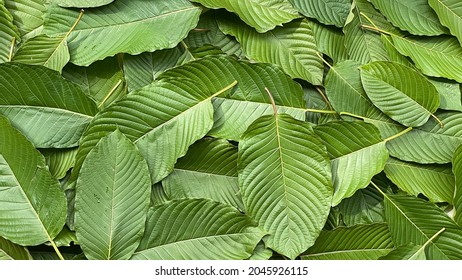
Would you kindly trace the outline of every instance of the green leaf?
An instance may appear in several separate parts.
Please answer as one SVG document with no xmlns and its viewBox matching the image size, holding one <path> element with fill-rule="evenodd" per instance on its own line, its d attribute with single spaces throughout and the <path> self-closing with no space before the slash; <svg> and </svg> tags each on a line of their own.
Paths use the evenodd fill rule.
<svg viewBox="0 0 462 280">
<path fill-rule="evenodd" d="M 128 2 L 122 1 L 117 1 L 99 8 L 87 10 L 79 23 L 68 37 L 68 44 L 71 56 L 71 62 L 77 65 L 87 66 L 96 61 L 122 52 L 132 54 L 138 54 L 142 52 L 151 51 L 173 47 L 186 37 L 187 33 L 197 24 L 200 12 L 200 8 L 193 6 L 188 0 L 158 0 L 154 6 L 149 1 L 133 0 Z M 47 11 L 44 27 L 45 34 L 49 36 L 59 36 L 65 34 L 78 16 L 79 11 L 62 8 L 56 5 L 50 5 Z"/>
<path fill-rule="evenodd" d="M 145 234 L 137 251 L 131 259 L 144 260 L 148 259 L 155 260 L 198 260 L 231 259 L 246 259 L 250 256 L 261 239 L 266 233 L 256 226 L 255 222 L 249 217 L 242 214 L 234 208 L 220 203 L 204 199 L 186 199 L 173 201 L 151 208 L 148 215 Z"/>
<path fill-rule="evenodd" d="M 244 0 L 193 0 L 193 2 L 197 2 L 209 8 L 217 9 L 222 8 L 235 13 L 248 25 L 256 29 L 257 32 L 263 33 L 273 29 L 276 27 L 300 17 L 297 12 L 287 0 L 275 0 L 271 1 L 263 0 L 250 0 L 252 1 Z"/>
<path fill-rule="evenodd" d="M 434 204 L 415 197 L 399 195 L 385 195 L 385 213 L 393 240 L 396 246 L 406 245 L 410 243 L 417 245 L 425 244 L 429 239 L 442 229 L 446 229 L 429 244 L 425 251 L 427 258 L 431 260 L 440 259 L 461 259 L 462 255 L 462 231 L 460 227 L 440 209 Z"/>
<path fill-rule="evenodd" d="M 45 159 L 19 131 L 12 127 L 7 119 L 0 115 L 0 236 L 20 245 L 27 246 L 33 246 L 52 240 L 61 230 L 64 225 L 66 214 L 66 203 L 64 194 L 60 188 L 59 182 L 52 177 L 45 164 Z"/>
<path fill-rule="evenodd" d="M 378 259 L 380 260 L 427 260 L 424 249 L 426 247 L 413 245 L 409 244 L 411 245 L 406 245 L 400 246 L 393 250 L 389 253 L 382 257 Z"/>
<path fill-rule="evenodd" d="M 353 226 L 359 224 L 370 224 L 374 223 L 385 222 L 383 206 L 383 197 L 373 188 L 369 186 L 363 189 L 358 190 L 352 197 L 345 199 L 338 205 L 343 221 L 346 226 Z"/>
<path fill-rule="evenodd" d="M 178 160 L 172 173 L 161 182 L 168 197 L 172 199 L 185 198 L 208 198 L 222 203 L 231 205 L 239 209 L 244 209 L 239 193 L 239 185 L 237 175 L 237 148 L 224 139 L 205 139 L 197 142 L 190 147 L 187 154 Z"/>
<path fill-rule="evenodd" d="M 139 244 L 144 231 L 144 224 L 149 205 L 151 187 L 147 163 L 129 139 L 117 130 L 101 139 L 95 147 L 87 156 L 82 166 L 76 187 L 75 214 L 75 227 L 78 240 L 85 254 L 88 259 L 129 259 L 135 251 Z"/>
<path fill-rule="evenodd" d="M 367 225 L 360 225 L 352 227 L 341 227 L 331 231 L 322 231 L 315 244 L 307 251 L 300 256 L 304 260 L 375 260 L 391 251 L 393 247 L 393 245 L 387 225 L 382 223 Z"/>
<path fill-rule="evenodd" d="M 391 158 L 390 158 L 385 167 L 385 173 L 389 179 L 401 189 L 409 194 L 416 196 L 423 193 L 431 202 L 448 202 L 452 204 L 454 192 L 454 175 L 452 174 L 450 166 L 426 165 L 422 165 L 404 162 Z"/>
<path fill-rule="evenodd" d="M 77 146 L 82 133 L 97 111 L 94 102 L 83 93 L 78 86 L 65 80 L 56 72 L 41 66 L 30 66 L 17 63 L 0 64 L 0 93 L 0 113 L 8 117 L 14 126 L 18 129 L 38 148 L 67 148 Z"/>
<path fill-rule="evenodd" d="M 398 51 L 402 54 L 410 57 L 418 68 L 426 75 L 434 77 L 443 77 L 454 80 L 458 82 L 462 82 L 462 69 L 460 66 L 462 63 L 462 49 L 457 39 L 448 36 L 430 37 L 423 37 L 411 36 L 403 38 L 398 36 L 392 36 L 393 43 Z"/>
<path fill-rule="evenodd" d="M 300 13 L 308 17 L 317 19 L 320 22 L 327 25 L 334 25 L 338 27 L 343 27 L 349 12 L 351 8 L 351 0 L 336 0 L 332 1 L 328 0 L 289 0 Z"/>
<path fill-rule="evenodd" d="M 157 183 L 153 185 L 151 189 L 151 201 L 150 205 L 153 206 L 155 206 L 163 204 L 169 201 L 170 201 L 170 199 L 165 192 L 163 188 L 161 183 Z"/>
<path fill-rule="evenodd" d="M 391 156 L 398 158 L 405 161 L 411 161 L 424 164 L 429 163 L 437 163 L 442 164 L 451 162 L 456 149 L 462 142 L 462 113 L 458 112 L 450 112 L 440 111 L 435 114 L 438 119 L 443 123 L 443 128 L 436 120 L 432 119 L 422 127 L 416 128 L 404 135 L 387 143 L 387 147 Z"/>
<path fill-rule="evenodd" d="M 311 246 L 319 234 L 329 214 L 332 196 L 332 188 L 330 166 L 325 148 L 309 124 L 296 120 L 284 114 L 274 116 L 270 115 L 259 118 L 249 127 L 239 143 L 238 169 L 241 192 L 246 210 L 249 215 L 258 221 L 260 226 L 272 234 L 266 238 L 265 243 L 268 247 L 292 259 L 296 257 Z"/>
<path fill-rule="evenodd" d="M 20 245 L 15 244 L 8 240 L 3 238 L 0 235 L 0 260 L 31 260 L 32 258 L 29 252 L 26 247 L 18 246 Z"/>
<path fill-rule="evenodd" d="M 374 125 L 362 122 L 351 122 L 339 121 L 329 123 L 315 127 L 315 131 L 321 138 L 327 148 L 327 151 L 331 160 L 332 180 L 334 188 L 334 193 L 332 201 L 332 206 L 336 206 L 345 198 L 351 197 L 357 190 L 367 187 L 372 177 L 382 171 L 388 158 L 388 152 L 385 146 L 386 141 L 383 141 L 378 130 Z"/>
<path fill-rule="evenodd" d="M 254 251 L 250 257 L 247 259 L 252 260 L 267 260 L 271 258 L 273 254 L 273 251 L 268 248 L 266 248 L 263 242 L 260 242 L 256 247 Z"/>
<path fill-rule="evenodd" d="M 446 33 L 447 29 L 443 26 L 441 24 L 436 13 L 432 9 L 429 4 L 429 1 L 425 0 L 370 0 L 376 8 L 378 8 L 382 14 L 386 16 L 391 23 L 396 26 L 415 35 L 422 35 L 431 36 L 440 35 Z"/>
<path fill-rule="evenodd" d="M 58 179 L 63 179 L 66 175 L 69 170 L 74 166 L 75 159 L 78 149 L 76 148 L 69 149 L 44 149 L 40 151 L 44 156 L 46 160 L 46 163 L 49 168 L 50 172 L 53 176 Z"/>
<path fill-rule="evenodd" d="M 321 59 L 317 55 L 316 44 L 311 24 L 305 20 L 295 20 L 282 26 L 262 34 L 257 32 L 238 20 L 229 16 L 223 16 L 219 22 L 219 27 L 224 33 L 234 36 L 241 45 L 246 56 L 250 59 L 260 62 L 266 62 L 278 65 L 289 75 L 293 78 L 301 78 L 315 85 L 322 85 L 323 67 Z"/>
<path fill-rule="evenodd" d="M 455 187 L 454 202 L 453 204 L 455 209 L 455 213 L 454 220 L 460 225 L 462 225 L 462 145 L 460 145 L 456 150 L 454 154 L 454 156 L 452 162 L 453 168 L 452 166 L 453 173 L 455 177 Z"/>
<path fill-rule="evenodd" d="M 431 6 L 438 16 L 441 24 L 447 27 L 453 36 L 457 37 L 462 46 L 462 6 L 460 5 L 460 1 L 456 0 L 428 0 L 428 4 Z"/>
<path fill-rule="evenodd" d="M 13 18 L 9 11 L 5 7 L 2 0 L 0 3 L 0 63 L 6 62 L 10 60 L 10 54 L 12 50 L 12 47 L 14 47 L 14 43 L 19 36 L 18 31 L 16 27 L 13 23 Z"/>
<path fill-rule="evenodd" d="M 390 62 L 374 62 L 361 67 L 361 79 L 365 90 L 368 96 L 374 104 L 383 112 L 396 121 L 408 127 L 420 126 L 427 122 L 428 120 L 439 107 L 439 95 L 436 89 L 424 76 L 410 68 L 401 64 Z"/>
<path fill-rule="evenodd" d="M 115 0 L 65 0 L 53 0 L 53 3 L 63 7 L 69 7 L 86 8 L 90 8 L 103 6 L 111 3 Z"/>
<path fill-rule="evenodd" d="M 3 0 L 8 11 L 12 14 L 13 18 L 13 24 L 18 28 L 21 38 L 24 40 L 28 38 L 34 37 L 40 33 L 44 22 L 43 17 L 46 11 L 46 4 L 47 0 Z M 71 23 L 68 28 L 72 25 Z"/>
<path fill-rule="evenodd" d="M 342 31 L 342 30 L 331 26 L 327 26 L 314 22 L 313 23 L 313 32 L 318 50 L 331 58 L 335 64 L 339 63 L 348 59 L 348 54 L 345 47 L 345 36 Z"/>
<path fill-rule="evenodd" d="M 460 84 L 446 79 L 436 78 L 432 78 L 428 80 L 434 85 L 438 92 L 440 97 L 440 104 L 439 108 L 441 109 L 458 111 L 462 112 L 462 100 L 461 93 Z"/>
</svg>

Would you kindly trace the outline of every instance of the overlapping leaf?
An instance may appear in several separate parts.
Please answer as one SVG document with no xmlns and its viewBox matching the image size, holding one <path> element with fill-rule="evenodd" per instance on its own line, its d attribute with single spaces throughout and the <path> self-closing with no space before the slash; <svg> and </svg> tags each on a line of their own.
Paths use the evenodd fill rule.
<svg viewBox="0 0 462 280">
<path fill-rule="evenodd" d="M 265 234 L 250 217 L 242 214 L 234 208 L 230 206 L 204 199 L 187 199 L 174 201 L 150 208 L 147 220 L 145 234 L 137 251 L 131 259 L 142 260 L 150 259 L 157 260 L 182 260 L 245 259 L 249 257 L 258 243 Z"/>
<path fill-rule="evenodd" d="M 106 5 L 114 1 L 114 0 L 64 0 L 54 0 L 53 3 L 57 4 L 63 7 L 69 7 L 86 8 L 90 8 L 102 6 Z"/>
<path fill-rule="evenodd" d="M 3 1 L 0 1 L 0 63 L 6 62 L 10 60 L 10 54 L 15 44 L 14 43 L 19 36 L 16 26 L 14 26 L 13 22 L 13 18 L 9 11 L 5 7 Z"/>
<path fill-rule="evenodd" d="M 18 245 L 13 243 L 10 241 L 1 237 L 0 238 L 0 260 L 28 260 L 32 259 L 32 258 L 27 248 Z"/>
<path fill-rule="evenodd" d="M 334 64 L 344 61 L 348 59 L 348 54 L 344 46 L 345 42 L 345 37 L 341 29 L 336 28 L 331 26 L 327 26 L 317 23 L 313 22 L 313 33 L 316 41 L 317 49 L 331 58 L 334 62 Z"/>
<path fill-rule="evenodd" d="M 63 179 L 66 175 L 69 170 L 74 166 L 75 159 L 76 153 L 77 155 L 78 148 L 72 148 L 68 149 L 44 149 L 40 150 L 44 156 L 46 160 L 47 165 L 49 168 L 50 172 L 55 178 L 59 179 Z"/>
<path fill-rule="evenodd" d="M 453 167 L 453 171 L 455 178 L 455 182 L 454 203 L 453 203 L 455 210 L 455 215 L 454 220 L 460 225 L 462 225 L 462 145 L 460 145 L 455 151 L 452 163 Z"/>
<path fill-rule="evenodd" d="M 352 197 L 345 199 L 338 205 L 339 210 L 342 216 L 342 220 L 346 226 L 353 226 L 359 224 L 370 224 L 374 223 L 385 222 L 383 206 L 383 198 L 374 188 L 370 187 L 358 190 Z"/>
<path fill-rule="evenodd" d="M 296 8 L 305 16 L 317 19 L 321 23 L 329 25 L 334 25 L 338 27 L 343 27 L 351 7 L 351 1 L 347 0 L 336 0 L 332 1 L 328 0 L 289 0 L 294 6 Z"/>
<path fill-rule="evenodd" d="M 330 166 L 325 147 L 307 123 L 300 122 L 285 114 L 275 116 L 271 115 L 259 118 L 250 126 L 239 143 L 238 169 L 240 186 L 245 208 L 248 214 L 259 222 L 259 225 L 270 233 L 265 242 L 268 247 L 280 253 L 293 259 L 313 244 L 325 222 L 330 208 L 332 196 L 332 188 Z"/>
<path fill-rule="evenodd" d="M 12 14 L 13 18 L 13 23 L 18 28 L 20 35 L 23 40 L 34 37 L 40 33 L 44 22 L 43 17 L 46 11 L 46 0 L 3 0 L 8 11 Z M 67 27 L 69 28 L 72 24 Z"/>
<path fill-rule="evenodd" d="M 449 29 L 452 35 L 456 36 L 461 44 L 462 46 L 462 7 L 460 1 L 456 0 L 428 0 L 428 4 L 431 6 L 438 16 L 441 23 Z"/>
</svg>

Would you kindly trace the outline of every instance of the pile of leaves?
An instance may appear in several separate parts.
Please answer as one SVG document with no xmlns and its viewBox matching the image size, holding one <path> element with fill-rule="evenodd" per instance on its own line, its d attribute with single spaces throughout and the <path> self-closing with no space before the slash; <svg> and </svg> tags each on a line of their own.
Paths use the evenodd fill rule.
<svg viewBox="0 0 462 280">
<path fill-rule="evenodd" d="M 267 259 L 271 258 L 310 259 L 462 259 L 462 109 L 460 84 L 462 80 L 462 7 L 459 0 L 99 0 L 0 0 L 0 259 Z"/>
</svg>

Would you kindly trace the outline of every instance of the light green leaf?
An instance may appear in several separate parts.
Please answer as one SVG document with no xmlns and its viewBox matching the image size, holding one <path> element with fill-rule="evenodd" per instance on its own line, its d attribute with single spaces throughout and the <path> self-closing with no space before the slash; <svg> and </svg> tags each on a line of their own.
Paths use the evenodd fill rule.
<svg viewBox="0 0 462 280">
<path fill-rule="evenodd" d="M 374 223 L 385 222 L 383 206 L 383 197 L 373 188 L 369 186 L 363 189 L 358 190 L 352 197 L 345 199 L 338 205 L 343 221 L 346 226 L 353 226 L 359 224 L 370 224 Z"/>
<path fill-rule="evenodd" d="M 209 8 L 217 9 L 222 8 L 235 13 L 248 25 L 256 29 L 257 32 L 263 33 L 273 29 L 276 27 L 300 17 L 297 12 L 287 0 L 273 0 L 271 1 L 265 0 L 192 0 L 193 2 L 197 2 Z"/>
<path fill-rule="evenodd" d="M 447 110 L 462 111 L 462 101 L 460 84 L 446 79 L 436 78 L 432 78 L 428 80 L 434 85 L 438 92 L 440 97 L 440 104 L 439 108 Z"/>
<path fill-rule="evenodd" d="M 308 17 L 317 19 L 320 22 L 327 25 L 334 25 L 338 27 L 343 27 L 349 12 L 351 8 L 351 0 L 333 0 L 335 1 L 327 0 L 289 0 L 300 13 Z"/>
<path fill-rule="evenodd" d="M 271 258 L 273 254 L 273 252 L 271 249 L 267 248 L 263 242 L 260 242 L 256 247 L 254 251 L 250 257 L 247 259 L 252 260 L 267 260 Z"/>
<path fill-rule="evenodd" d="M 313 23 L 313 32 L 318 50 L 323 53 L 330 57 L 333 61 L 334 65 L 340 62 L 344 61 L 348 59 L 348 55 L 347 51 L 345 47 L 345 36 L 342 31 L 342 30 L 331 26 L 327 26 L 314 22 Z"/>
<path fill-rule="evenodd" d="M 54 240 L 55 243 L 57 247 L 65 246 L 70 247 L 72 242 L 75 245 L 79 244 L 75 232 L 70 230 L 66 225 Z M 46 245 L 49 245 L 49 242 L 47 242 Z"/>
<path fill-rule="evenodd" d="M 97 111 L 94 102 L 83 93 L 78 86 L 65 80 L 56 72 L 41 66 L 32 66 L 16 63 L 0 64 L 0 93 L 0 113 L 8 117 L 14 126 L 18 129 L 38 148 L 67 148 L 77 146 L 82 133 Z"/>
<path fill-rule="evenodd" d="M 424 252 L 425 247 L 421 246 L 411 245 L 403 245 L 396 248 L 386 255 L 378 259 L 381 260 L 426 260 L 425 250 Z"/>
<path fill-rule="evenodd" d="M 46 160 L 46 163 L 49 168 L 50 172 L 55 178 L 59 179 L 63 179 L 66 175 L 70 168 L 74 166 L 75 159 L 78 149 L 76 148 L 72 148 L 68 149 L 45 149 L 40 151 L 44 156 Z"/>
<path fill-rule="evenodd" d="M 148 1 L 136 0 L 129 1 L 117 1 L 99 8 L 87 10 L 79 23 L 69 36 L 68 43 L 71 56 L 71 62 L 77 65 L 87 66 L 94 62 L 119 53 L 139 54 L 139 53 L 173 47 L 186 37 L 187 33 L 197 24 L 200 12 L 200 8 L 193 6 L 188 0 L 157 0 L 155 5 Z M 65 9 L 56 5 L 50 5 L 47 11 L 44 27 L 45 34 L 49 36 L 59 36 L 65 34 L 78 16 L 78 10 Z"/>
<path fill-rule="evenodd" d="M 170 201 L 170 199 L 165 192 L 163 188 L 161 183 L 157 183 L 153 185 L 151 189 L 151 201 L 150 206 L 155 206 L 163 204 L 169 201 Z"/>
<path fill-rule="evenodd" d="M 455 177 L 455 187 L 454 202 L 453 204 L 455 209 L 455 213 L 454 220 L 460 225 L 462 225 L 462 145 L 460 145 L 456 150 L 454 154 L 454 156 L 452 162 L 453 168 L 452 166 L 453 173 Z"/>
<path fill-rule="evenodd" d="M 205 139 L 197 142 L 190 147 L 187 154 L 178 160 L 172 173 L 161 182 L 167 195 L 170 199 L 186 198 L 208 198 L 222 203 L 231 205 L 239 209 L 244 209 L 239 193 L 239 187 L 237 175 L 237 148 L 224 139 Z"/>
<path fill-rule="evenodd" d="M 46 4 L 47 0 L 3 0 L 7 9 L 13 16 L 13 21 L 14 25 L 18 27 L 19 32 L 23 40 L 25 40 L 28 38 L 34 37 L 40 33 L 44 22 L 43 17 L 46 11 Z M 69 28 L 72 24 L 67 27 Z"/>
<path fill-rule="evenodd" d="M 382 171 L 388 158 L 388 152 L 378 130 L 374 125 L 362 122 L 350 122 L 340 121 L 338 122 L 330 122 L 326 124 L 315 127 L 315 132 L 319 135 L 326 146 L 331 162 L 332 176 L 332 180 L 334 188 L 334 193 L 332 201 L 332 206 L 336 206 L 345 198 L 351 197 L 357 190 L 367 187 L 372 177 Z"/>
<path fill-rule="evenodd" d="M 246 56 L 250 59 L 260 62 L 266 62 L 278 65 L 289 75 L 293 78 L 301 78 L 315 85 L 322 85 L 323 71 L 323 67 L 321 59 L 317 55 L 316 44 L 312 28 L 312 24 L 304 20 L 295 20 L 280 27 L 262 34 L 257 32 L 243 23 L 234 18 L 225 15 L 219 19 L 219 27 L 225 34 L 229 34 L 235 37 L 240 44 Z"/>
<path fill-rule="evenodd" d="M 436 120 L 432 119 L 422 127 L 416 128 L 404 135 L 387 143 L 387 147 L 391 156 L 398 158 L 405 161 L 411 161 L 424 164 L 429 163 L 437 163 L 441 164 L 451 162 L 456 149 L 462 142 L 462 113 L 458 112 L 448 112 L 442 111 L 435 114 L 437 118 L 441 121 L 444 126 L 443 128 Z"/>
<path fill-rule="evenodd" d="M 149 205 L 151 187 L 147 163 L 131 141 L 119 131 L 116 131 L 101 139 L 95 147 L 87 156 L 82 166 L 76 187 L 75 214 L 75 229 L 80 246 L 88 259 L 129 259 L 135 251 L 139 244 L 145 228 L 144 224 Z"/>
<path fill-rule="evenodd" d="M 360 225 L 352 227 L 340 227 L 332 231 L 322 231 L 315 244 L 307 251 L 300 256 L 304 260 L 375 260 L 391 251 L 393 247 L 393 245 L 387 225 L 382 223 L 367 225 Z"/>
<path fill-rule="evenodd" d="M 45 159 L 21 133 L 10 125 L 8 120 L 0 115 L 0 236 L 20 245 L 27 246 L 39 245 L 47 241 L 52 241 L 54 237 L 58 235 L 64 225 L 66 214 L 66 203 L 64 194 L 57 180 L 52 177 L 45 164 Z"/>
<path fill-rule="evenodd" d="M 428 4 L 431 6 L 438 16 L 441 24 L 447 27 L 453 36 L 457 37 L 462 46 L 462 8 L 461 4 L 459 0 L 428 0 Z"/>
<path fill-rule="evenodd" d="M 31 260 L 32 258 L 29 252 L 26 247 L 18 246 L 20 245 L 15 244 L 8 240 L 3 238 L 0 235 L 0 261 L 5 260 Z"/>
<path fill-rule="evenodd" d="M 144 260 L 148 259 L 155 260 L 201 260 L 246 259 L 250 256 L 261 239 L 266 233 L 260 229 L 250 217 L 242 214 L 234 208 L 230 206 L 204 199 L 186 199 L 173 201 L 151 208 L 148 215 L 145 234 L 137 251 L 131 259 Z"/>
<path fill-rule="evenodd" d="M 434 77 L 443 77 L 454 80 L 458 82 L 462 82 L 462 68 L 459 66 L 462 65 L 462 49 L 457 39 L 448 36 L 430 37 L 422 37 L 412 36 L 406 37 L 392 36 L 393 43 L 398 51 L 402 54 L 410 57 L 418 68 L 426 75 Z"/>
<path fill-rule="evenodd" d="M 450 166 L 426 165 L 421 165 L 413 163 L 404 162 L 391 158 L 390 158 L 385 167 L 385 173 L 389 179 L 401 189 L 409 194 L 416 196 L 423 193 L 431 202 L 448 202 L 452 204 L 454 192 L 454 175 L 452 174 Z"/>
<path fill-rule="evenodd" d="M 385 213 L 394 243 L 398 246 L 410 244 L 421 245 L 425 244 L 429 239 L 442 229 L 446 229 L 426 247 L 425 252 L 428 259 L 433 260 L 462 259 L 462 229 L 440 209 L 432 203 L 418 198 L 400 195 L 385 195 Z"/>
<path fill-rule="evenodd" d="M 247 130 L 239 144 L 238 170 L 241 193 L 247 213 L 259 222 L 259 225 L 272 234 L 265 239 L 266 246 L 292 259 L 313 245 L 329 214 L 333 190 L 332 186 L 329 160 L 324 146 L 309 124 L 296 120 L 286 114 L 264 116 L 256 120 Z"/>
<path fill-rule="evenodd" d="M 10 55 L 15 42 L 19 37 L 18 31 L 16 27 L 13 23 L 13 18 L 9 11 L 5 7 L 2 0 L 0 3 L 0 63 L 6 62 L 10 60 Z"/>
<path fill-rule="evenodd" d="M 386 16 L 391 23 L 396 26 L 415 35 L 422 35 L 431 36 L 440 35 L 446 33 L 447 29 L 443 26 L 441 24 L 436 13 L 432 9 L 429 4 L 429 1 L 425 0 L 370 0 L 376 8 L 378 8 L 382 14 Z"/>
<path fill-rule="evenodd" d="M 376 106 L 391 118 L 409 127 L 420 126 L 427 122 L 427 121 L 439 107 L 439 95 L 436 89 L 423 75 L 404 65 L 392 62 L 373 62 L 361 67 L 361 79 L 365 90 L 368 96 L 374 104 Z"/>
<path fill-rule="evenodd" d="M 115 0 L 52 0 L 53 3 L 63 7 L 67 7 L 86 8 L 90 8 L 103 6 L 111 3 Z"/>
</svg>

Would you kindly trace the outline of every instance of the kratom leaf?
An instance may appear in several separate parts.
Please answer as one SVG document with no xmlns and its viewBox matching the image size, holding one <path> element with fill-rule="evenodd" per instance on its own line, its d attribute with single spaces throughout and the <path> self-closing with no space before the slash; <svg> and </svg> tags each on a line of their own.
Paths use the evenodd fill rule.
<svg viewBox="0 0 462 280">
<path fill-rule="evenodd" d="M 443 26 L 441 24 L 436 13 L 432 9 L 429 4 L 429 1 L 425 0 L 370 0 L 376 8 L 378 8 L 382 14 L 386 16 L 391 23 L 396 26 L 415 35 L 422 35 L 431 36 L 440 35 L 446 33 L 447 29 Z"/>
<path fill-rule="evenodd" d="M 117 129 L 116 131 L 102 138 L 95 147 L 88 155 L 82 165 L 76 187 L 75 214 L 75 229 L 80 246 L 88 259 L 128 259 L 132 256 L 139 244 L 145 228 L 144 224 L 149 205 L 151 186 L 147 163 L 132 142 Z"/>
<path fill-rule="evenodd" d="M 462 82 L 462 68 L 459 67 L 462 63 L 462 49 L 457 39 L 448 36 L 430 37 L 422 37 L 412 36 L 403 38 L 398 36 L 392 36 L 393 43 L 398 51 L 402 54 L 410 57 L 418 68 L 426 75 L 434 77 L 443 77 L 454 80 L 458 82 Z"/>
<path fill-rule="evenodd" d="M 460 225 L 462 225 L 462 145 L 461 145 L 456 149 L 452 162 L 452 166 L 453 173 L 455 177 L 455 183 L 454 202 L 453 204 L 455 209 L 455 213 L 454 220 Z"/>
<path fill-rule="evenodd" d="M 324 145 L 314 133 L 309 124 L 296 120 L 286 114 L 264 116 L 256 120 L 247 130 L 239 144 L 238 170 L 241 193 L 247 213 L 259 222 L 259 225 L 271 234 L 265 240 L 266 246 L 277 252 L 293 259 L 312 245 L 319 234 L 327 218 L 330 208 L 332 196 L 332 189 L 330 165 Z"/>
<path fill-rule="evenodd" d="M 360 225 L 352 227 L 340 227 L 332 231 L 322 231 L 319 237 L 314 245 L 301 255 L 302 260 L 374 260 L 389 253 L 393 249 L 393 245 L 387 225 L 382 223 L 367 225 Z"/>
<path fill-rule="evenodd" d="M 327 25 L 334 25 L 338 27 L 343 27 L 349 12 L 351 8 L 351 0 L 333 0 L 335 1 L 327 0 L 289 0 L 299 12 L 307 17 L 315 18 L 320 22 Z"/>
<path fill-rule="evenodd" d="M 69 7 L 86 8 L 90 8 L 102 6 L 109 4 L 115 0 L 65 0 L 53 0 L 53 3 L 63 7 Z"/>
<path fill-rule="evenodd" d="M 237 147 L 231 145 L 228 141 L 221 139 L 206 139 L 197 142 L 190 147 L 187 154 L 178 160 L 172 173 L 162 181 L 165 192 L 169 198 L 173 199 L 186 198 L 208 198 L 222 203 L 231 205 L 239 209 L 244 209 L 239 193 L 239 185 L 237 175 Z"/>
<path fill-rule="evenodd" d="M 385 195 L 385 212 L 393 242 L 398 246 L 410 244 L 420 245 L 424 244 L 438 232 L 444 228 L 445 230 L 426 247 L 425 252 L 427 258 L 431 260 L 440 259 L 460 259 L 462 256 L 462 229 L 440 209 L 434 204 L 415 197 L 399 195 Z"/>
<path fill-rule="evenodd" d="M 66 175 L 69 170 L 74 166 L 75 158 L 78 148 L 72 148 L 68 149 L 45 149 L 40 151 L 44 156 L 46 160 L 46 163 L 49 168 L 50 172 L 55 178 L 59 179 L 63 179 Z"/>
<path fill-rule="evenodd" d="M 32 258 L 29 252 L 26 247 L 18 246 L 20 245 L 15 244 L 8 240 L 3 238 L 0 235 L 0 260 L 28 260 L 32 259 Z"/>
<path fill-rule="evenodd" d="M 10 125 L 9 120 L 0 115 L 0 236 L 20 245 L 27 246 L 39 245 L 47 241 L 52 241 L 54 237 L 58 235 L 64 225 L 66 217 L 66 203 L 64 194 L 57 180 L 52 177 L 45 164 L 45 159 L 21 133 Z"/>
<path fill-rule="evenodd" d="M 96 107 L 93 101 L 83 93 L 77 85 L 65 80 L 56 72 L 41 66 L 30 66 L 17 63 L 0 64 L 0 93 L 0 113 L 9 118 L 13 125 L 18 129 L 38 148 L 67 148 L 77 146 L 82 133 L 97 111 Z"/>
<path fill-rule="evenodd" d="M 165 192 L 163 188 L 161 183 L 157 183 L 153 185 L 151 189 L 151 199 L 150 206 L 154 206 L 164 204 L 169 201 L 170 201 L 170 199 Z"/>
<path fill-rule="evenodd" d="M 270 259 L 273 254 L 273 251 L 268 248 L 266 248 L 263 242 L 260 242 L 256 247 L 254 251 L 250 257 L 247 259 L 252 260 L 266 260 Z"/>
<path fill-rule="evenodd" d="M 387 147 L 391 156 L 398 158 L 405 161 L 411 161 L 424 164 L 429 163 L 437 163 L 442 164 L 451 162 L 455 150 L 462 142 L 462 113 L 458 112 L 442 111 L 435 114 L 437 118 L 441 121 L 444 126 L 443 128 L 436 120 L 432 118 L 424 126 L 417 128 L 402 136 L 387 143 Z"/>
<path fill-rule="evenodd" d="M 137 251 L 131 259 L 144 260 L 148 259 L 157 260 L 181 260 L 246 259 L 250 256 L 261 239 L 266 233 L 258 227 L 252 219 L 230 206 L 204 199 L 188 199 L 168 202 L 162 205 L 150 208 L 148 215 L 145 234 Z"/>
<path fill-rule="evenodd" d="M 222 8 L 235 13 L 248 25 L 256 29 L 258 32 L 263 33 L 273 29 L 278 26 L 291 21 L 296 18 L 300 17 L 297 12 L 287 0 L 275 0 L 271 1 L 263 0 L 250 0 L 252 1 L 244 0 L 192 0 L 193 2 L 197 2 L 209 8 L 217 9 Z"/>
<path fill-rule="evenodd" d="M 345 44 L 345 36 L 342 31 L 342 30 L 331 26 L 327 26 L 314 22 L 313 23 L 313 32 L 318 50 L 323 53 L 330 57 L 333 61 L 334 65 L 348 59 L 348 54 L 344 46 Z"/>
<path fill-rule="evenodd" d="M 301 78 L 315 85 L 322 85 L 323 69 L 321 60 L 317 55 L 316 44 L 311 24 L 305 20 L 295 20 L 282 26 L 262 34 L 257 32 L 250 27 L 230 16 L 225 15 L 219 19 L 219 27 L 224 33 L 234 36 L 241 45 L 246 56 L 250 59 L 260 62 L 266 62 L 276 64 L 282 67 L 285 72 L 293 78 Z"/>
<path fill-rule="evenodd" d="M 423 193 L 431 202 L 448 202 L 452 204 L 454 192 L 454 176 L 451 171 L 451 167 L 446 165 L 441 166 L 435 165 L 421 165 L 413 163 L 409 163 L 390 158 L 385 167 L 385 173 L 389 179 L 401 189 L 409 194 L 416 196 Z"/>
<path fill-rule="evenodd" d="M 436 13 L 442 25 L 447 26 L 451 34 L 458 38 L 458 40 L 462 46 L 462 7 L 460 1 L 456 0 L 428 0 L 428 3 L 433 9 Z"/>
<path fill-rule="evenodd" d="M 9 11 L 5 7 L 3 1 L 0 1 L 0 63 L 6 62 L 10 60 L 10 56 L 12 49 L 15 45 L 15 42 L 19 37 L 18 31 L 16 27 L 13 23 L 13 18 Z"/>
<path fill-rule="evenodd" d="M 173 47 L 186 37 L 187 33 L 197 24 L 200 12 L 200 8 L 193 6 L 188 0 L 158 0 L 155 5 L 147 1 L 138 0 L 126 1 L 117 1 L 99 8 L 87 10 L 79 23 L 68 37 L 68 44 L 71 56 L 71 62 L 77 65 L 87 66 L 96 61 L 123 52 L 133 54 Z M 44 26 L 44 33 L 49 36 L 60 36 L 65 34 L 78 16 L 78 11 L 64 8 L 51 4 L 47 10 Z"/>
<path fill-rule="evenodd" d="M 379 258 L 379 260 L 425 260 L 427 259 L 425 253 L 424 249 L 426 249 L 422 246 L 410 245 L 402 245 L 404 246 L 400 246 L 393 250 L 391 252 L 384 256 Z"/>
<path fill-rule="evenodd" d="M 410 68 L 401 64 L 390 62 L 373 62 L 361 67 L 361 78 L 365 91 L 372 102 L 383 112 L 396 121 L 410 127 L 420 126 L 427 122 L 427 121 L 439 107 L 439 96 L 436 89 L 424 76 Z"/>
<path fill-rule="evenodd" d="M 440 104 L 439 108 L 441 109 L 458 111 L 462 111 L 462 102 L 460 84 L 446 79 L 436 78 L 432 78 L 428 80 L 434 85 L 438 92 L 440 97 Z"/>
<path fill-rule="evenodd" d="M 18 28 L 21 38 L 24 40 L 28 38 L 34 37 L 39 34 L 40 34 L 44 20 L 43 21 L 43 16 L 46 11 L 46 5 L 47 0 L 3 0 L 8 11 L 12 14 L 13 18 L 13 24 Z M 69 28 L 72 24 L 67 27 Z"/>
<path fill-rule="evenodd" d="M 326 124 L 315 127 L 315 132 L 320 136 L 327 148 L 327 151 L 331 160 L 332 176 L 332 180 L 334 188 L 334 193 L 332 201 L 332 206 L 336 206 L 345 198 L 351 197 L 357 190 L 367 187 L 372 177 L 382 171 L 388 158 L 388 152 L 378 130 L 374 125 L 361 122 L 350 122 L 341 121 L 337 122 L 330 122 Z"/>
</svg>

